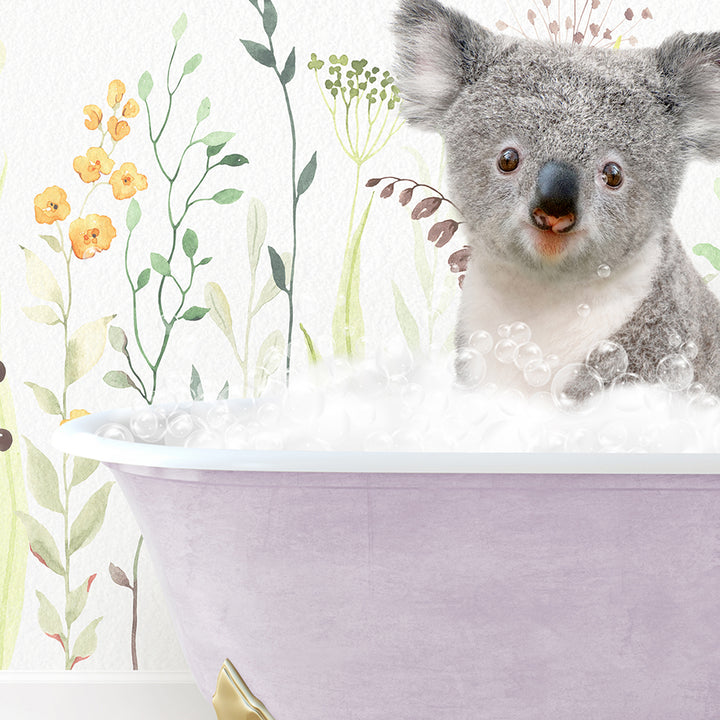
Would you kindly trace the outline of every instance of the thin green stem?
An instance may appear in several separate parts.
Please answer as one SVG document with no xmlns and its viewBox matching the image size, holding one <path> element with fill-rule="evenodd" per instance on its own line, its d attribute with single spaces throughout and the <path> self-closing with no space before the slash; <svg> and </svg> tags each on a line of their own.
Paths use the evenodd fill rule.
<svg viewBox="0 0 720 720">
<path fill-rule="evenodd" d="M 133 583 L 132 587 L 133 601 L 132 616 L 131 639 L 131 655 L 133 670 L 138 670 L 137 649 L 136 635 L 137 631 L 138 615 L 138 567 L 140 551 L 143 543 L 143 535 L 140 535 L 135 553 L 133 565 Z"/>
<path fill-rule="evenodd" d="M 253 306 L 256 284 L 256 267 L 251 270 L 251 283 L 248 304 L 247 320 L 245 330 L 244 355 L 243 361 L 238 356 L 238 360 L 243 370 L 243 396 L 247 398 L 248 389 L 249 363 L 249 351 L 250 333 L 253 316 Z"/>
<path fill-rule="evenodd" d="M 64 572 L 65 598 L 66 608 L 69 601 L 70 591 L 70 562 L 69 539 L 69 502 L 70 488 L 67 481 L 67 462 L 69 458 L 68 454 L 63 454 L 63 461 L 62 465 L 63 473 L 63 481 L 65 492 L 65 503 L 63 508 L 64 522 L 64 539 L 65 561 Z M 69 623 L 67 627 L 65 650 L 66 670 L 71 669 L 70 648 L 70 633 L 71 627 Z"/>
</svg>

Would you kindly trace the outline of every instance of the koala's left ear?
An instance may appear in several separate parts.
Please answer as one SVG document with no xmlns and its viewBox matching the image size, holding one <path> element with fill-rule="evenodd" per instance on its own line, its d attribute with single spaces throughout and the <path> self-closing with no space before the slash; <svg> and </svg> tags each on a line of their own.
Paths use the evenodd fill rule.
<svg viewBox="0 0 720 720">
<path fill-rule="evenodd" d="M 655 52 L 658 66 L 668 82 L 668 105 L 679 120 L 682 138 L 693 153 L 706 159 L 720 160 L 720 32 L 687 34 L 679 33 L 665 40 Z"/>
</svg>

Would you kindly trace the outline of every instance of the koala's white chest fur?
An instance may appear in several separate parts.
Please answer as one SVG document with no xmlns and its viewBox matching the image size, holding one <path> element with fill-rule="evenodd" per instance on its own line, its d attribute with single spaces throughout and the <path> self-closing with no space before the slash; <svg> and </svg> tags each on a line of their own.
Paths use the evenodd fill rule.
<svg viewBox="0 0 720 720">
<path fill-rule="evenodd" d="M 463 286 L 457 329 L 466 338 L 478 330 L 488 330 L 498 342 L 497 328 L 501 325 L 520 321 L 526 323 L 532 331 L 532 341 L 539 345 L 544 355 L 554 354 L 560 359 L 560 365 L 584 361 L 589 351 L 596 343 L 613 335 L 633 314 L 650 291 L 653 275 L 660 258 L 659 243 L 649 242 L 629 265 L 605 278 L 598 277 L 584 282 L 553 281 L 549 279 L 533 279 L 525 272 L 505 263 L 490 262 L 481 258 L 472 258 Z M 530 389 L 515 365 L 500 364 L 491 353 L 488 357 L 488 381 L 518 387 L 525 391 Z M 579 306 L 589 306 L 589 313 L 578 313 Z"/>
</svg>

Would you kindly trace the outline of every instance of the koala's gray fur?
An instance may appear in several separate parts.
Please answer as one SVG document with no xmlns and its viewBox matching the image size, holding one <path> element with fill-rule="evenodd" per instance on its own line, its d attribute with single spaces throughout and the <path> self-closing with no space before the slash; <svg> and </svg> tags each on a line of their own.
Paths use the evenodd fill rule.
<svg viewBox="0 0 720 720">
<path fill-rule="evenodd" d="M 477 308 L 483 308 L 483 293 L 496 272 L 507 273 L 520 294 L 524 285 L 533 287 L 532 304 L 598 287 L 597 268 L 604 263 L 612 268 L 613 277 L 638 277 L 639 297 L 629 300 L 621 314 L 616 308 L 603 315 L 603 306 L 592 308 L 602 322 L 586 336 L 588 344 L 607 337 L 623 345 L 630 359 L 628 370 L 654 383 L 660 359 L 678 350 L 671 341 L 673 334 L 698 345 L 694 379 L 709 391 L 720 395 L 720 303 L 693 267 L 672 228 L 671 218 L 687 164 L 694 158 L 720 160 L 720 33 L 674 35 L 657 48 L 618 51 L 538 42 L 497 35 L 434 0 L 401 0 L 394 27 L 398 43 L 397 75 L 407 119 L 416 124 L 444 135 L 452 197 L 463 213 L 472 257 L 464 287 L 456 340 L 461 347 L 474 330 L 480 329 Z M 559 258 L 545 256 L 536 251 L 529 221 L 541 167 L 553 161 L 573 168 L 578 178 L 576 223 Z M 497 170 L 498 153 L 508 146 L 521 148 L 521 164 L 510 177 Z M 611 190 L 598 179 L 608 161 L 618 162 L 624 173 L 623 186 Z M 582 363 L 589 348 L 580 339 L 562 360 Z M 508 316 L 506 322 L 525 318 Z"/>
</svg>

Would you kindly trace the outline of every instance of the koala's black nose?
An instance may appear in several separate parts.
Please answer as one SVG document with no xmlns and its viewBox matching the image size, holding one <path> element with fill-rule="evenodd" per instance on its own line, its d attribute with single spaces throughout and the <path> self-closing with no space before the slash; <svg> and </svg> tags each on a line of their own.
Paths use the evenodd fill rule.
<svg viewBox="0 0 720 720">
<path fill-rule="evenodd" d="M 559 232 L 566 232 L 574 226 L 577 216 L 577 204 L 579 193 L 579 179 L 574 167 L 564 163 L 551 161 L 543 165 L 538 174 L 535 200 L 531 214 L 533 222 L 541 229 Z"/>
</svg>

